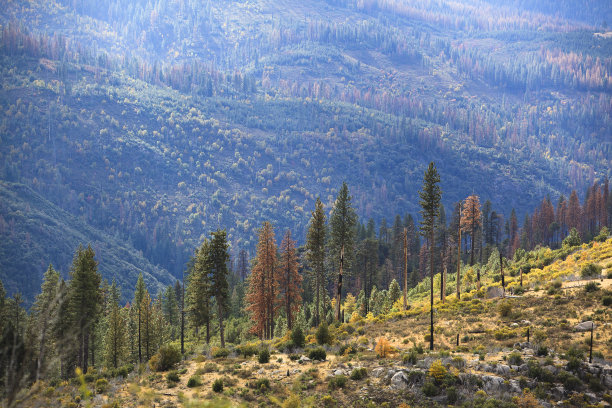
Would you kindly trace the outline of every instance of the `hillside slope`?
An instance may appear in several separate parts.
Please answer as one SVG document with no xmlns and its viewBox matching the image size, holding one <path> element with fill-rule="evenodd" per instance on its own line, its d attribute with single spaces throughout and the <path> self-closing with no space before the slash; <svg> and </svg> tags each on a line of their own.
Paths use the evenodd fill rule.
<svg viewBox="0 0 612 408">
<path fill-rule="evenodd" d="M 126 289 L 135 285 L 138 275 L 141 271 L 150 292 L 155 293 L 169 284 L 173 284 L 174 280 L 166 271 L 149 263 L 141 254 L 127 243 L 90 226 L 81 219 L 69 214 L 48 201 L 25 185 L 13 183 L 0 182 L 0 257 L 3 261 L 0 270 L 0 279 L 9 295 L 19 292 L 29 301 L 39 292 L 44 272 L 50 263 L 67 279 L 73 255 L 79 245 L 91 245 L 95 252 L 99 272 L 109 283 L 114 279 L 123 289 L 123 301 L 130 301 L 133 294 Z"/>
</svg>

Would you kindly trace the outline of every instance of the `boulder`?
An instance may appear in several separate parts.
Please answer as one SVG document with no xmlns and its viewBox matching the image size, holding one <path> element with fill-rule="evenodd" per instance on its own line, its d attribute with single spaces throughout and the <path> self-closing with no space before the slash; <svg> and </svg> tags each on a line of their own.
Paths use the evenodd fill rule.
<svg viewBox="0 0 612 408">
<path fill-rule="evenodd" d="M 515 380 L 516 379 L 512 379 L 509 381 L 510 385 L 510 390 L 511 392 L 519 394 L 522 393 L 522 390 L 520 386 L 519 381 Z"/>
<path fill-rule="evenodd" d="M 345 371 L 341 369 L 338 369 L 333 372 L 334 377 L 335 376 L 344 375 L 347 373 Z"/>
<path fill-rule="evenodd" d="M 606 375 L 602 376 L 602 383 L 604 386 L 605 387 L 609 389 L 612 389 L 612 375 Z"/>
<path fill-rule="evenodd" d="M 555 400 L 559 401 L 564 399 L 565 397 L 566 392 L 564 387 L 562 386 L 556 386 L 558 387 L 553 387 L 550 392 L 551 392 L 551 395 Z"/>
<path fill-rule="evenodd" d="M 511 370 L 509 366 L 507 365 L 499 364 L 501 365 L 497 365 L 495 372 L 500 375 L 509 375 Z"/>
<path fill-rule="evenodd" d="M 491 286 L 487 288 L 486 296 L 488 299 L 502 297 L 504 293 L 502 288 L 500 287 L 495 286 Z"/>
<path fill-rule="evenodd" d="M 382 376 L 386 373 L 387 369 L 384 367 L 377 367 L 372 370 L 371 374 L 373 377 L 378 378 Z"/>
<path fill-rule="evenodd" d="M 480 377 L 484 383 L 484 387 L 485 391 L 488 391 L 498 393 L 502 392 L 503 390 L 505 380 L 501 377 L 492 375 L 484 375 Z"/>
<path fill-rule="evenodd" d="M 592 327 L 593 329 L 597 328 L 597 324 L 596 326 L 593 321 L 586 321 L 578 324 L 574 327 L 574 330 L 580 332 L 590 331 Z"/>
<path fill-rule="evenodd" d="M 408 377 L 405 372 L 401 371 L 398 371 L 392 376 L 391 381 L 391 387 L 400 390 L 405 390 L 409 388 Z"/>
</svg>

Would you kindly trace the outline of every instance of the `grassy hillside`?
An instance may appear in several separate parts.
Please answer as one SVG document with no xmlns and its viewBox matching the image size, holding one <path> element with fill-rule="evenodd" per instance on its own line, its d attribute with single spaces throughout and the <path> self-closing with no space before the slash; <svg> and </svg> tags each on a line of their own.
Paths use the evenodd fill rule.
<svg viewBox="0 0 612 408">
<path fill-rule="evenodd" d="M 524 275 L 522 295 L 488 298 L 483 295 L 495 280 L 493 271 L 484 274 L 483 290 L 464 293 L 460 302 L 451 294 L 444 303 L 436 300 L 436 347 L 434 352 L 426 350 L 430 310 L 412 293 L 409 311 L 398 311 L 401 300 L 385 314 L 351 318 L 350 323 L 330 325 L 331 341 L 321 347 L 327 352 L 324 361 L 305 359 L 317 347 L 318 336 L 313 328 L 306 336 L 306 348 L 289 347 L 290 335 L 267 342 L 236 345 L 223 353 L 213 339 L 212 348 L 199 342 L 187 344 L 190 356 L 171 372 L 152 372 L 147 367 L 124 378 L 114 378 L 105 372 L 91 373 L 71 383 L 37 384 L 22 394 L 27 406 L 46 404 L 70 404 L 80 401 L 96 406 L 147 406 L 153 404 L 164 406 L 215 407 L 268 405 L 287 407 L 411 406 L 416 407 L 448 406 L 483 407 L 536 407 L 545 402 L 568 407 L 590 407 L 612 399 L 609 393 L 611 384 L 610 368 L 612 333 L 609 326 L 612 294 L 612 239 L 568 249 L 566 254 L 545 249 L 529 253 L 524 260 L 544 261 L 548 265 Z M 596 326 L 593 344 L 593 364 L 588 363 L 589 332 L 575 330 L 576 323 L 592 320 Z M 590 264 L 601 266 L 604 279 L 583 280 L 581 269 Z M 256 352 L 268 346 L 272 353 L 269 362 L 259 362 Z M 518 259 L 510 268 L 522 265 Z M 510 283 L 518 293 L 515 280 Z M 530 343 L 525 341 L 529 329 Z"/>
<path fill-rule="evenodd" d="M 96 253 L 100 274 L 110 283 L 114 278 L 119 286 L 125 289 L 133 287 L 141 271 L 149 289 L 153 293 L 174 282 L 173 278 L 164 270 L 153 265 L 129 244 L 90 226 L 81 219 L 71 215 L 45 199 L 30 188 L 21 184 L 2 182 L 0 186 L 0 228 L 3 237 L 0 241 L 0 256 L 3 260 L 0 270 L 0 279 L 9 295 L 19 292 L 29 299 L 40 291 L 42 276 L 50 263 L 67 279 L 72 260 L 72 255 L 80 244 L 86 247 L 89 243 Z M 132 299 L 132 293 L 124 290 L 124 301 Z"/>
</svg>

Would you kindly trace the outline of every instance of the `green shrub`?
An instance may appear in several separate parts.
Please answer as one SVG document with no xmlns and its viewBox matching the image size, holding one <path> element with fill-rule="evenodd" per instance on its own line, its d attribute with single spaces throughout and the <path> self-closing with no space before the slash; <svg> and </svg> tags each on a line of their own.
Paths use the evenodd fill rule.
<svg viewBox="0 0 612 408">
<path fill-rule="evenodd" d="M 270 383 L 268 379 L 266 378 L 260 378 L 260 379 L 248 383 L 247 386 L 254 389 L 259 392 L 265 392 L 269 390 L 270 390 Z"/>
<path fill-rule="evenodd" d="M 432 382 L 428 381 L 423 385 L 422 390 L 423 394 L 428 397 L 433 397 L 437 395 L 438 395 L 439 391 L 438 387 Z"/>
<path fill-rule="evenodd" d="M 416 364 L 418 360 L 418 355 L 415 349 L 409 351 L 409 353 L 405 354 L 402 356 L 402 360 L 404 364 L 410 363 L 410 364 L 414 365 Z"/>
<path fill-rule="evenodd" d="M 134 368 L 133 364 L 128 364 L 120 367 L 113 371 L 113 376 L 117 377 L 120 376 L 124 378 L 126 378 L 130 372 L 131 373 L 134 369 Z"/>
<path fill-rule="evenodd" d="M 579 234 L 575 227 L 570 230 L 570 231 L 569 235 L 563 240 L 562 245 L 565 248 L 576 246 L 581 244 L 581 239 Z"/>
<path fill-rule="evenodd" d="M 201 386 L 202 384 L 201 379 L 199 375 L 192 375 L 189 379 L 187 383 L 187 387 L 191 388 Z"/>
<path fill-rule="evenodd" d="M 507 317 L 511 315 L 512 311 L 512 304 L 508 301 L 502 301 L 498 306 L 498 311 L 501 317 Z"/>
<path fill-rule="evenodd" d="M 291 335 L 291 340 L 294 346 L 299 348 L 303 348 L 305 344 L 305 337 L 302 328 L 298 326 L 297 326 L 292 330 Z"/>
<path fill-rule="evenodd" d="M 510 354 L 507 359 L 508 364 L 513 365 L 519 366 L 519 365 L 523 364 L 523 361 L 521 353 L 518 352 L 514 352 Z"/>
<path fill-rule="evenodd" d="M 457 402 L 459 398 L 459 394 L 454 386 L 452 386 L 446 389 L 446 402 L 449 404 L 453 405 Z"/>
<path fill-rule="evenodd" d="M 258 362 L 261 364 L 265 364 L 269 362 L 270 356 L 270 351 L 266 348 L 264 347 L 259 350 L 258 358 Z"/>
<path fill-rule="evenodd" d="M 610 233 L 608 227 L 605 226 L 601 228 L 600 232 L 594 239 L 595 241 L 600 242 L 605 242 L 608 237 Z"/>
<path fill-rule="evenodd" d="M 210 362 L 208 362 L 201 368 L 196 371 L 197 374 L 205 374 L 219 371 L 219 370 L 218 366 L 214 363 Z"/>
<path fill-rule="evenodd" d="M 224 384 L 223 383 L 223 379 L 219 378 L 215 380 L 212 385 L 212 390 L 217 393 L 219 393 L 223 391 Z"/>
<path fill-rule="evenodd" d="M 101 378 L 97 380 L 95 384 L 96 393 L 100 394 L 105 392 L 108 388 L 109 386 L 109 382 L 105 378 Z"/>
<path fill-rule="evenodd" d="M 289 358 L 291 361 L 295 361 L 299 360 L 300 356 L 299 354 L 291 354 L 290 353 Z"/>
<path fill-rule="evenodd" d="M 173 366 L 181 361 L 182 356 L 179 350 L 175 347 L 171 345 L 162 345 L 158 351 L 151 359 L 149 363 L 152 370 L 157 371 L 165 371 L 173 367 Z"/>
<path fill-rule="evenodd" d="M 347 380 L 347 377 L 343 375 L 338 375 L 331 378 L 328 384 L 330 390 L 334 390 L 338 388 L 344 388 L 346 384 Z"/>
<path fill-rule="evenodd" d="M 178 373 L 176 370 L 171 370 L 173 371 L 169 371 L 166 375 L 166 378 L 168 382 L 179 382 L 180 380 Z"/>
<path fill-rule="evenodd" d="M 582 387 L 582 383 L 580 379 L 565 370 L 561 370 L 557 376 L 557 380 L 562 383 L 565 388 L 570 391 L 578 391 Z"/>
<path fill-rule="evenodd" d="M 581 276 L 585 278 L 594 277 L 601 275 L 602 269 L 602 267 L 598 265 L 591 263 L 589 263 L 582 268 L 581 272 Z"/>
<path fill-rule="evenodd" d="M 605 306 L 611 306 L 612 304 L 612 296 L 603 296 L 602 299 L 602 304 Z"/>
<path fill-rule="evenodd" d="M 548 349 L 547 347 L 543 345 L 539 345 L 536 349 L 536 355 L 542 357 L 544 357 L 548 355 Z"/>
<path fill-rule="evenodd" d="M 224 358 L 228 356 L 230 352 L 229 351 L 228 349 L 224 348 L 214 348 L 212 353 L 212 357 L 215 358 Z"/>
<path fill-rule="evenodd" d="M 364 367 L 360 367 L 362 368 L 357 368 L 352 371 L 350 377 L 353 380 L 360 380 L 366 377 L 367 375 L 367 369 Z"/>
<path fill-rule="evenodd" d="M 331 338 L 327 324 L 324 320 L 319 326 L 317 330 L 316 335 L 317 343 L 321 345 L 327 344 L 331 344 Z"/>
<path fill-rule="evenodd" d="M 252 344 L 243 344 L 245 345 L 241 345 L 236 348 L 236 351 L 244 357 L 247 358 L 257 354 L 258 349 L 256 345 Z"/>
<path fill-rule="evenodd" d="M 326 353 L 325 349 L 321 347 L 316 347 L 318 348 L 311 349 L 309 352 L 308 357 L 312 360 L 326 361 Z"/>
<path fill-rule="evenodd" d="M 600 287 L 599 283 L 595 282 L 590 282 L 586 284 L 584 288 L 584 291 L 588 293 L 597 291 L 600 289 L 599 285 Z"/>
</svg>

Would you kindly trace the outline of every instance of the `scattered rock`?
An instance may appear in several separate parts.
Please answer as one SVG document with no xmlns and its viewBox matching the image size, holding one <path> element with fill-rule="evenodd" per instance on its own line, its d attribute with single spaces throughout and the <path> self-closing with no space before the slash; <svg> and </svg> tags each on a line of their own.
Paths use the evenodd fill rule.
<svg viewBox="0 0 612 408">
<path fill-rule="evenodd" d="M 501 377 L 496 376 L 492 375 L 484 375 L 480 377 L 484 383 L 484 389 L 487 391 L 499 393 L 503 390 L 505 380 Z"/>
<path fill-rule="evenodd" d="M 503 289 L 501 287 L 495 286 L 491 286 L 487 288 L 486 296 L 488 299 L 493 298 L 502 297 L 504 293 Z"/>
<path fill-rule="evenodd" d="M 504 375 L 509 375 L 510 373 L 510 366 L 501 364 L 497 366 L 495 371 L 497 374 Z"/>
<path fill-rule="evenodd" d="M 562 386 L 558 386 L 551 389 L 551 395 L 556 401 L 562 400 L 565 398 L 565 394 L 566 392 L 564 387 Z"/>
<path fill-rule="evenodd" d="M 338 369 L 333 372 L 334 377 L 335 376 L 344 375 L 346 374 L 344 370 L 340 369 Z"/>
<path fill-rule="evenodd" d="M 384 367 L 378 367 L 374 369 L 373 369 L 371 373 L 372 376 L 376 378 L 378 378 L 382 376 L 386 373 L 386 368 Z"/>
<path fill-rule="evenodd" d="M 402 371 L 397 371 L 399 372 L 395 373 L 391 379 L 391 387 L 396 388 L 394 389 L 404 390 L 408 388 L 409 387 L 408 378 L 406 374 Z"/>
<path fill-rule="evenodd" d="M 511 324 L 511 327 L 518 327 L 519 325 L 519 324 L 515 322 Z"/>
<path fill-rule="evenodd" d="M 593 321 L 587 321 L 577 324 L 574 328 L 574 330 L 580 332 L 590 331 L 593 326 L 594 329 L 597 328 L 597 324 L 596 326 Z"/>
</svg>

